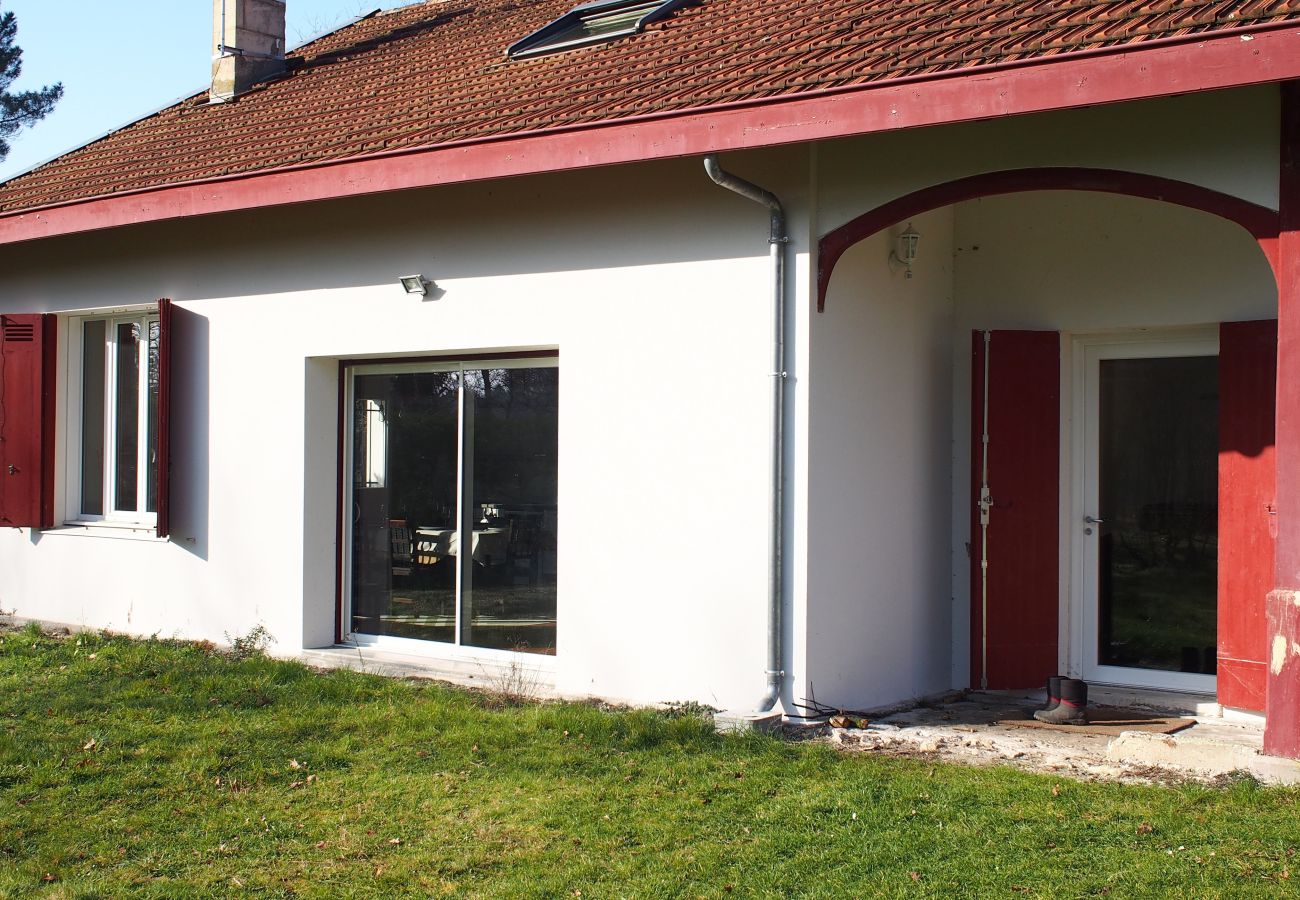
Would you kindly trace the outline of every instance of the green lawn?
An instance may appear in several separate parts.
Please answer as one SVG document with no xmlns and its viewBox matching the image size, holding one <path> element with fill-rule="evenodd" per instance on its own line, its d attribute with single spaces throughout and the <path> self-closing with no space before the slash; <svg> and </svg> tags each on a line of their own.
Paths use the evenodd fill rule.
<svg viewBox="0 0 1300 900">
<path fill-rule="evenodd" d="M 1300 793 L 1237 781 L 1225 787 L 1132 787 L 1078 783 L 1001 769 L 971 769 L 918 761 L 840 754 L 823 746 L 752 737 L 720 739 L 702 719 L 643 711 L 606 712 L 584 705 L 518 705 L 429 683 L 407 683 L 343 672 L 327 674 L 264 658 L 233 660 L 201 646 L 86 636 L 56 639 L 24 629 L 0 637 L 0 896 L 481 896 L 506 897 L 943 896 L 1281 896 L 1300 885 Z"/>
</svg>

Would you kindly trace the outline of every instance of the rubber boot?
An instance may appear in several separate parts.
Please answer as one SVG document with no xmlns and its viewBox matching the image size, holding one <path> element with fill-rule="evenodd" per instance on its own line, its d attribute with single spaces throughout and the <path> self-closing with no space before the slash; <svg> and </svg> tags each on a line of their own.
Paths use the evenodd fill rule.
<svg viewBox="0 0 1300 900">
<path fill-rule="evenodd" d="M 1046 689 L 1047 697 L 1047 701 L 1045 705 L 1040 707 L 1040 711 L 1049 711 L 1056 708 L 1060 702 L 1060 685 L 1064 678 L 1063 676 L 1050 676 L 1047 681 Z"/>
<path fill-rule="evenodd" d="M 1080 679 L 1064 678 L 1060 684 L 1060 703 L 1054 709 L 1036 711 L 1033 716 L 1040 721 L 1052 724 L 1081 725 L 1087 724 L 1087 684 Z"/>
</svg>

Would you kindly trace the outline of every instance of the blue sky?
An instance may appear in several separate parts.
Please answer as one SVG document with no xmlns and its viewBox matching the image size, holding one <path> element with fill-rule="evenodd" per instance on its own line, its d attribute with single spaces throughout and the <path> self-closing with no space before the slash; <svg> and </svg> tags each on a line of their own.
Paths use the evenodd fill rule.
<svg viewBox="0 0 1300 900">
<path fill-rule="evenodd" d="M 11 140 L 12 151 L 0 165 L 1 181 L 206 87 L 209 79 L 213 0 L 0 0 L 0 11 L 14 11 L 18 21 L 18 44 L 23 48 L 23 75 L 13 89 L 31 89 L 62 80 L 66 93 L 52 114 L 33 128 L 24 130 Z M 287 0 L 287 39 L 290 47 L 374 9 L 406 5 L 412 0 Z"/>
</svg>

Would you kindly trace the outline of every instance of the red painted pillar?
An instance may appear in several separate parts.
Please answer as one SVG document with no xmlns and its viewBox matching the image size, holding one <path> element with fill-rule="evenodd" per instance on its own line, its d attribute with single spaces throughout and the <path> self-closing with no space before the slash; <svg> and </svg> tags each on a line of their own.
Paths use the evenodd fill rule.
<svg viewBox="0 0 1300 900">
<path fill-rule="evenodd" d="M 1276 544 L 1275 588 L 1267 598 L 1267 721 L 1264 743 L 1265 753 L 1300 759 L 1300 81 L 1282 85 L 1282 130 L 1279 209 L 1280 225 L 1276 254 L 1279 295 L 1279 323 L 1276 428 L 1278 538 Z"/>
<path fill-rule="evenodd" d="M 1217 696 L 1222 705 L 1239 709 L 1264 711 L 1267 693 L 1267 595 L 1275 585 L 1276 497 L 1276 398 L 1277 324 L 1275 320 L 1221 323 L 1219 346 L 1219 440 Z"/>
</svg>

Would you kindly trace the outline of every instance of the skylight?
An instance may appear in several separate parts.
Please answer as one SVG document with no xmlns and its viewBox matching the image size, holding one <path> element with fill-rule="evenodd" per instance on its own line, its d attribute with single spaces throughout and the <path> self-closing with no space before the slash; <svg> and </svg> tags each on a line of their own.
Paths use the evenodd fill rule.
<svg viewBox="0 0 1300 900">
<path fill-rule="evenodd" d="M 544 54 L 600 42 L 639 32 L 649 23 L 666 17 L 690 0 L 597 0 L 573 8 L 561 17 L 513 44 L 506 53 L 513 59 Z"/>
</svg>

